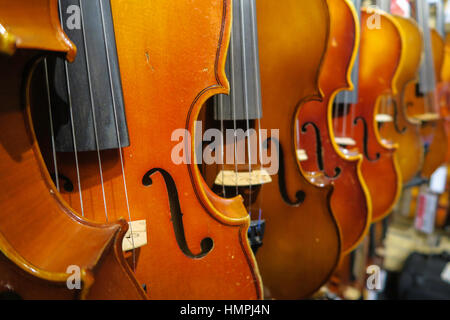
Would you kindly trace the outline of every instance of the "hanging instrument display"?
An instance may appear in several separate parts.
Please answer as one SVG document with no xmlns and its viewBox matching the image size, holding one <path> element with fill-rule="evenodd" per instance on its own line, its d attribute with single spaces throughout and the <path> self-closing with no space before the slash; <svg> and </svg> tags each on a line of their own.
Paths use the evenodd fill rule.
<svg viewBox="0 0 450 320">
<path fill-rule="evenodd" d="M 410 298 L 450 298 L 449 281 L 450 205 L 450 36 L 450 0 L 0 0 L 0 239 L 0 300 L 155 300 L 145 312 L 156 314 L 159 308 L 171 319 L 186 316 L 271 316 L 278 319 L 277 300 L 382 300 Z M 177 300 L 168 305 L 158 300 Z"/>
<path fill-rule="evenodd" d="M 264 85 L 268 85 L 271 69 L 266 70 L 267 62 L 262 61 L 268 53 L 264 45 L 269 42 L 273 46 L 283 47 L 283 43 L 274 43 L 268 29 L 260 29 L 261 25 L 268 26 L 278 20 L 289 6 L 285 8 L 278 6 L 274 7 L 263 0 L 244 5 L 245 1 L 237 0 L 234 3 L 234 14 L 232 38 L 227 63 L 231 89 L 230 96 L 221 96 L 214 101 L 215 109 L 214 115 L 209 115 L 211 125 L 205 126 L 248 133 L 242 138 L 236 132 L 235 139 L 228 140 L 222 152 L 228 154 L 228 150 L 236 152 L 233 162 L 224 165 L 206 166 L 205 171 L 206 180 L 218 194 L 230 197 L 242 195 L 254 225 L 253 232 L 249 233 L 250 241 L 257 250 L 256 255 L 265 288 L 265 298 L 292 299 L 304 297 L 318 289 L 337 262 L 339 251 L 334 251 L 320 264 L 328 266 L 321 270 L 312 270 L 325 257 L 318 254 L 330 248 L 332 241 L 339 245 L 338 231 L 328 207 L 328 201 L 318 203 L 308 198 L 322 192 L 325 200 L 330 189 L 321 190 L 311 184 L 296 170 L 299 181 L 292 180 L 292 184 L 302 186 L 296 202 L 289 202 L 285 180 L 288 176 L 284 166 L 291 161 L 290 157 L 295 155 L 294 150 L 284 149 L 280 137 L 274 136 L 280 125 L 275 122 L 269 122 L 265 119 L 275 119 L 271 112 L 281 113 L 276 116 L 283 121 L 293 121 L 295 101 L 272 111 L 266 107 L 268 97 L 264 97 Z M 322 226 L 322 222 L 317 222 L 317 226 L 329 231 L 327 238 L 315 243 L 313 237 L 303 238 L 297 232 L 298 228 L 310 229 L 315 223 L 313 217 L 307 218 L 304 213 L 312 211 L 314 207 L 324 211 L 320 215 L 317 211 L 316 220 L 329 219 L 328 225 Z M 324 15 L 327 11 L 326 3 L 309 5 L 304 1 L 288 3 L 296 9 L 290 14 L 298 16 L 310 9 Z M 303 25 L 292 20 L 279 27 L 293 35 Z M 320 60 L 316 59 L 312 65 L 298 66 L 297 72 L 306 67 L 310 73 L 317 72 Z M 290 216 L 293 231 L 288 231 L 282 221 L 281 211 Z M 309 283 L 298 286 L 295 280 L 306 274 L 314 276 Z M 285 253 L 277 248 L 277 240 L 291 244 Z M 303 260 L 308 246 L 313 246 L 317 253 L 312 252 Z M 322 39 L 315 44 L 318 50 L 324 50 L 324 44 Z M 278 161 L 270 162 L 278 152 L 283 154 Z M 322 230 L 312 231 L 321 240 Z M 299 38 L 298 48 L 292 48 L 297 55 L 301 47 Z M 280 271 L 287 275 L 283 280 L 278 278 Z M 269 150 L 271 155 L 269 160 L 264 154 Z M 287 146 L 295 141 L 287 140 Z M 283 83 L 290 79 L 286 76 Z M 292 92 L 292 99 L 297 96 Z"/>
</svg>

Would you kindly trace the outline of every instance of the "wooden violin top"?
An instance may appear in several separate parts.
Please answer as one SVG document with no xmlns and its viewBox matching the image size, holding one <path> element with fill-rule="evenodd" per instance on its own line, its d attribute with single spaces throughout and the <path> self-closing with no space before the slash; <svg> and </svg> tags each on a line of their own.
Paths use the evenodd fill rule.
<svg viewBox="0 0 450 320">
<path fill-rule="evenodd" d="M 340 227 L 342 238 L 342 249 L 344 253 L 352 250 L 363 239 L 371 220 L 371 201 L 369 192 L 361 174 L 360 167 L 363 159 L 361 154 L 354 154 L 346 152 L 336 142 L 333 117 L 333 103 L 337 94 L 345 89 L 352 90 L 354 87 L 350 77 L 358 53 L 360 32 L 358 15 L 352 2 L 343 0 L 329 0 L 328 5 L 330 9 L 330 34 L 328 46 L 320 76 L 320 87 L 324 97 L 322 101 L 310 101 L 301 105 L 298 117 L 299 129 L 299 148 L 306 150 L 309 159 L 299 162 L 303 172 L 322 171 L 326 177 L 333 184 L 334 188 L 331 198 L 331 207 Z"/>
<path fill-rule="evenodd" d="M 90 219 L 97 221 L 114 220 L 120 217 L 145 223 L 139 235 L 147 238 L 145 244 L 128 250 L 126 256 L 141 285 L 145 285 L 149 299 L 262 299 L 262 287 L 258 269 L 247 239 L 249 219 L 241 198 L 225 199 L 218 197 L 207 187 L 197 167 L 196 148 L 191 147 L 198 130 L 195 123 L 203 103 L 215 94 L 229 92 L 229 85 L 224 69 L 231 28 L 231 2 L 202 0 L 170 2 L 164 0 L 147 2 L 112 0 L 111 5 L 130 146 L 120 149 L 78 153 L 78 171 L 73 153 L 57 153 L 59 172 L 71 182 L 74 188 L 62 190 L 63 197 L 76 209 Z M 177 145 L 189 146 L 183 151 L 176 149 Z M 94 108 L 101 107 L 94 102 Z"/>
<path fill-rule="evenodd" d="M 326 1 L 286 0 L 279 2 L 268 0 L 257 0 L 258 35 L 261 75 L 263 117 L 261 121 L 262 128 L 279 130 L 279 136 L 271 135 L 271 152 L 279 152 L 279 170 L 277 175 L 272 176 L 272 182 L 265 185 L 261 190 L 262 210 L 266 224 L 263 246 L 257 252 L 257 257 L 265 287 L 265 296 L 283 299 L 295 299 L 307 297 L 320 288 L 334 270 L 340 257 L 340 236 L 338 226 L 330 208 L 330 197 L 332 188 L 320 174 L 313 177 L 318 182 L 312 183 L 303 176 L 298 165 L 295 144 L 295 122 L 299 106 L 303 101 L 320 98 L 319 75 L 327 44 L 329 31 L 329 14 Z M 273 148 L 277 143 L 280 149 Z"/>
<path fill-rule="evenodd" d="M 123 221 L 107 224 L 96 224 L 79 218 L 58 194 L 42 160 L 29 117 L 30 85 L 30 72 L 33 68 L 36 54 L 42 50 L 61 53 L 73 58 L 75 50 L 72 44 L 63 33 L 59 24 L 56 1 L 47 1 L 30 0 L 19 2 L 0 1 L 1 14 L 0 22 L 13 40 L 10 49 L 11 57 L 1 55 L 0 94 L 2 102 L 0 109 L 0 121 L 2 128 L 0 136 L 0 154 L 1 160 L 0 171 L 2 196 L 0 198 L 0 226 L 3 276 L 11 282 L 3 282 L 1 290 L 5 290 L 4 285 L 8 285 L 6 290 L 25 298 L 39 298 L 55 296 L 61 294 L 60 298 L 127 299 L 145 299 L 144 292 L 135 279 L 120 252 L 121 242 L 127 228 Z M 78 267 L 80 274 L 81 287 L 74 291 L 70 290 L 63 280 L 69 276 L 67 269 L 72 266 Z M 5 270 L 5 265 L 12 263 L 16 266 Z M 34 15 L 38 18 L 30 19 Z"/>
</svg>

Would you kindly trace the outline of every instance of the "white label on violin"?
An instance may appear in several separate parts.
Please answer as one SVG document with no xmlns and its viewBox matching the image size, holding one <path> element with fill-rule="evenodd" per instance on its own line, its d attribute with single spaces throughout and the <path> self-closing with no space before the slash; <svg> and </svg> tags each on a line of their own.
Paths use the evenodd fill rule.
<svg viewBox="0 0 450 320">
<path fill-rule="evenodd" d="M 139 220 L 135 221 L 129 222 L 129 228 L 123 240 L 122 247 L 123 251 L 127 251 L 135 249 L 147 245 L 147 239 L 146 220 Z"/>
<path fill-rule="evenodd" d="M 393 117 L 391 115 L 387 114 L 377 114 L 375 117 L 376 122 L 381 123 L 393 122 Z"/>
</svg>

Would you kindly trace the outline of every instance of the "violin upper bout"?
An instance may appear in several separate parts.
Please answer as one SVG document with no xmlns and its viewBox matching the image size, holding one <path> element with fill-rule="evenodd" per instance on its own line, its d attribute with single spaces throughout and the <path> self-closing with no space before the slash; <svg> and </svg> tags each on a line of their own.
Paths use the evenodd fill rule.
<svg viewBox="0 0 450 320">
<path fill-rule="evenodd" d="M 211 84 L 208 88 L 201 93 L 196 102 L 192 107 L 189 119 L 189 130 L 194 133 L 195 122 L 202 107 L 207 99 L 217 94 L 228 94 L 230 88 L 229 81 L 226 75 L 225 68 L 230 40 L 232 24 L 231 13 L 231 1 L 227 0 L 223 0 L 223 15 L 219 41 L 217 46 L 217 50 L 214 73 L 215 75 L 215 82 Z M 217 214 L 226 224 L 233 225 L 250 224 L 249 216 L 245 207 L 241 196 L 229 199 L 222 198 L 218 196 L 208 187 L 201 174 L 196 164 L 192 164 L 188 167 L 192 173 L 192 178 L 203 200 L 209 205 L 211 210 Z M 192 150 L 192 158 L 195 157 L 195 150 Z"/>
<path fill-rule="evenodd" d="M 0 2 L 0 12 L 2 12 L 0 19 L 0 31 L 2 25 L 7 34 L 11 34 L 5 38 L 5 33 L 0 32 L 0 51 L 2 53 L 2 46 L 6 45 L 7 53 L 12 53 L 14 49 L 35 49 L 37 48 L 42 50 L 66 53 L 66 58 L 70 61 L 75 60 L 76 51 L 76 47 L 67 36 L 62 29 L 59 18 L 58 0 L 27 0 L 25 1 L 4 1 Z M 30 30 L 39 30 L 39 32 L 30 32 Z"/>
<path fill-rule="evenodd" d="M 392 16 L 382 11 L 377 10 L 374 12 L 367 9 L 363 9 L 361 19 L 362 30 L 361 35 L 360 64 L 360 91 L 367 90 L 369 86 L 371 91 L 376 97 L 386 91 L 389 91 L 396 95 L 397 91 L 395 85 L 399 72 L 399 67 L 403 45 L 398 25 Z M 374 15 L 379 15 L 379 25 L 372 26 L 370 22 Z M 381 57 L 378 59 L 373 59 L 374 56 Z M 373 89 L 376 85 L 376 90 Z"/>
</svg>

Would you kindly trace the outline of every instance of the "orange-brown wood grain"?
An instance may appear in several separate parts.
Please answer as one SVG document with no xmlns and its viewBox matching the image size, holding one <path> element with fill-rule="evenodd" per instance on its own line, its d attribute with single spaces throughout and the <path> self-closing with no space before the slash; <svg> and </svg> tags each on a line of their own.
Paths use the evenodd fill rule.
<svg viewBox="0 0 450 320">
<path fill-rule="evenodd" d="M 26 0 L 19 2 L 2 1 L 0 3 L 0 23 L 11 34 L 14 41 L 12 48 L 18 50 L 10 57 L 1 54 L 0 59 L 0 150 L 0 248 L 1 252 L 0 293 L 14 293 L 26 299 L 58 298 L 63 299 L 83 298 L 102 299 L 144 299 L 145 294 L 135 279 L 120 250 L 123 237 L 127 227 L 124 221 L 107 224 L 97 224 L 80 219 L 68 206 L 57 193 L 40 155 L 33 129 L 29 123 L 28 105 L 30 97 L 30 73 L 34 66 L 33 62 L 37 54 L 42 54 L 42 50 L 59 53 L 72 58 L 76 50 L 61 30 L 57 16 L 57 0 Z M 79 266 L 82 285 L 81 290 L 71 290 L 66 286 L 67 268 L 72 265 Z"/>
<path fill-rule="evenodd" d="M 402 51 L 397 75 L 395 83 L 397 95 L 388 98 L 392 100 L 380 101 L 379 112 L 385 107 L 382 103 L 388 104 L 388 113 L 392 115 L 394 121 L 381 124 L 380 131 L 381 137 L 397 144 L 396 154 L 401 172 L 403 183 L 408 182 L 418 174 L 423 165 L 424 149 L 420 134 L 420 122 L 407 116 L 405 101 L 405 89 L 408 83 L 416 83 L 423 50 L 423 41 L 421 32 L 416 22 L 412 19 L 398 16 L 394 16 L 401 35 L 402 43 Z"/>
<path fill-rule="evenodd" d="M 130 146 L 122 150 L 123 160 L 130 214 L 128 212 L 119 150 L 101 151 L 101 160 L 105 194 L 104 200 L 97 152 L 78 153 L 81 187 L 78 183 L 73 153 L 58 154 L 59 171 L 74 183 L 74 191 L 62 191 L 63 197 L 81 213 L 79 189 L 82 193 L 84 216 L 96 221 L 114 220 L 120 217 L 146 221 L 148 244 L 127 255 L 140 283 L 145 284 L 149 299 L 262 299 L 262 287 L 258 269 L 247 239 L 249 219 L 241 198 L 223 199 L 213 194 L 206 185 L 194 160 L 194 147 L 190 155 L 193 164 L 175 163 L 171 151 L 179 142 L 172 140 L 172 133 L 177 129 L 187 129 L 195 137 L 194 123 L 204 102 L 213 95 L 228 92 L 229 86 L 224 70 L 231 25 L 231 0 L 164 1 L 115 0 L 111 2 L 130 142 Z M 186 138 L 187 145 L 194 143 Z"/>
<path fill-rule="evenodd" d="M 437 88 L 435 90 L 424 95 L 416 95 L 416 83 L 411 83 L 407 86 L 405 96 L 408 110 L 408 114 L 412 117 L 424 114 L 434 114 L 436 117 L 426 121 L 422 121 L 421 130 L 421 135 L 423 143 L 427 145 L 423 166 L 420 173 L 425 178 L 430 178 L 433 172 L 440 166 L 444 164 L 447 152 L 447 134 L 445 130 L 445 120 L 439 116 L 439 110 L 440 100 L 438 92 L 441 78 L 441 72 L 444 60 L 445 44 L 443 40 L 436 30 L 431 29 L 430 33 L 432 50 L 433 54 L 434 70 Z"/>
<path fill-rule="evenodd" d="M 399 65 L 402 47 L 400 35 L 395 22 L 391 16 L 381 11 L 376 12 L 380 18 L 380 28 L 369 28 L 368 20 L 374 12 L 369 13 L 366 9 L 362 9 L 361 21 L 362 27 L 360 49 L 359 92 L 358 102 L 350 106 L 350 111 L 345 117 L 344 121 L 339 122 L 336 132 L 342 131 L 341 127 L 345 121 L 351 133 L 351 137 L 355 140 L 357 150 L 365 155 L 361 168 L 364 179 L 368 187 L 372 202 L 372 222 L 376 222 L 389 214 L 399 197 L 402 185 L 401 176 L 395 155 L 396 145 L 381 140 L 375 118 L 377 110 L 377 103 L 382 95 L 392 93 L 396 94 L 393 82 Z"/>
<path fill-rule="evenodd" d="M 446 132 L 448 138 L 450 136 L 450 35 L 446 35 L 445 46 L 444 59 L 441 72 L 441 82 L 438 89 L 439 97 L 438 99 L 439 103 L 439 107 L 441 116 L 445 119 L 445 126 Z M 446 162 L 449 163 L 450 161 L 450 139 L 447 138 L 447 147 Z"/>
<path fill-rule="evenodd" d="M 300 167 L 306 172 L 312 172 L 323 171 L 326 177 L 334 187 L 331 199 L 331 207 L 340 227 L 342 238 L 342 248 L 344 255 L 356 247 L 363 238 L 371 221 L 371 204 L 370 195 L 361 173 L 360 169 L 363 158 L 361 154 L 350 154 L 336 144 L 333 126 L 333 100 L 339 91 L 354 88 L 349 77 L 359 48 L 359 38 L 360 32 L 358 15 L 352 3 L 346 0 L 328 0 L 328 5 L 330 9 L 330 38 L 321 73 L 319 83 L 324 97 L 322 101 L 309 101 L 300 106 L 298 117 L 299 143 L 298 148 L 306 151 L 308 159 L 300 162 Z M 323 170 L 318 166 L 319 161 L 323 163 Z"/>
<path fill-rule="evenodd" d="M 430 128 L 426 126 L 423 127 L 424 136 L 428 136 L 428 134 L 432 132 L 433 138 L 428 151 L 425 156 L 424 162 L 422 170 L 422 176 L 429 178 L 437 168 L 444 164 L 446 159 L 448 142 L 447 133 L 445 129 L 445 119 L 441 117 L 434 124 L 434 128 Z M 437 107 L 436 113 L 440 113 L 439 96 L 438 91 L 440 87 L 440 83 L 442 82 L 441 73 L 443 66 L 445 54 L 445 41 L 435 29 L 431 29 L 431 38 L 434 66 L 434 70 L 436 78 L 436 90 L 433 96 Z"/>
<path fill-rule="evenodd" d="M 259 41 L 263 116 L 260 127 L 267 129 L 279 129 L 280 169 L 277 175 L 272 176 L 273 182 L 265 185 L 261 188 L 262 210 L 266 225 L 263 245 L 256 254 L 264 283 L 266 296 L 281 299 L 296 299 L 308 297 L 327 280 L 336 266 L 340 256 L 340 235 L 337 223 L 330 209 L 330 199 L 332 186 L 326 183 L 319 185 L 324 175 L 315 175 L 316 183 L 312 183 L 301 172 L 297 162 L 295 143 L 295 123 L 299 105 L 311 99 L 317 99 L 320 95 L 318 84 L 319 70 L 322 63 L 328 41 L 329 15 L 326 1 L 292 0 L 275 1 L 269 0 L 257 0 L 258 37 Z M 272 142 L 276 142 L 274 136 Z"/>
</svg>

